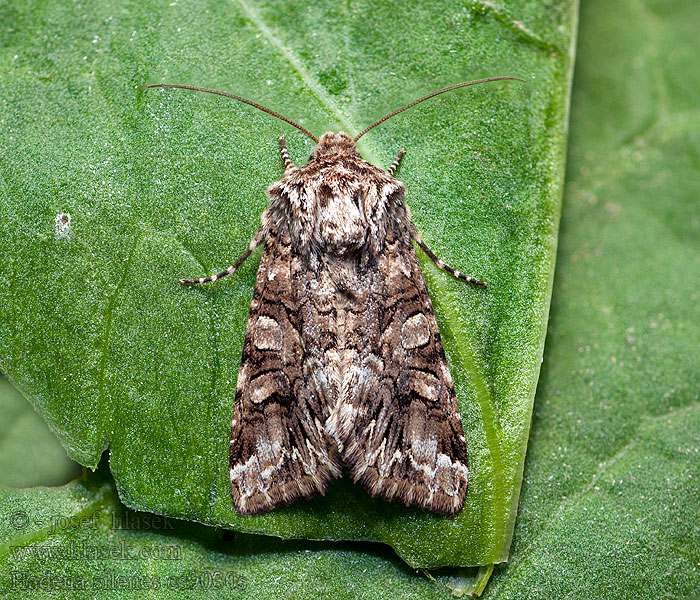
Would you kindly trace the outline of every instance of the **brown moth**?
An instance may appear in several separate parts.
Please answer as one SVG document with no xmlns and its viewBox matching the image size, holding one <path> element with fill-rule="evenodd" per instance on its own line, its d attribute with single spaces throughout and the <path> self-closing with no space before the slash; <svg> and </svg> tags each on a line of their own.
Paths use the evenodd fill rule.
<svg viewBox="0 0 700 600">
<path fill-rule="evenodd" d="M 446 266 L 422 241 L 404 200 L 405 186 L 393 176 L 405 151 L 401 150 L 387 171 L 362 160 L 355 144 L 366 132 L 392 116 L 438 94 L 479 83 L 514 78 L 498 77 L 454 85 L 430 94 L 384 117 L 356 136 L 327 132 L 319 139 L 298 124 L 262 106 L 232 94 L 188 86 L 161 84 L 146 87 L 183 88 L 219 94 L 244 102 L 292 124 L 317 142 L 307 163 L 299 168 L 290 160 L 283 136 L 279 139 L 285 175 L 267 189 L 270 203 L 248 248 L 234 264 L 215 276 L 181 280 L 185 285 L 212 282 L 233 273 L 260 244 L 264 244 L 249 315 L 237 385 L 230 446 L 230 476 L 234 508 L 242 515 L 258 514 L 325 491 L 331 479 L 341 476 L 344 467 L 373 497 L 400 501 L 449 516 L 462 510 L 467 488 L 467 450 L 457 401 L 433 309 L 412 241 L 416 242 L 438 267 L 476 286 L 487 284 Z"/>
</svg>

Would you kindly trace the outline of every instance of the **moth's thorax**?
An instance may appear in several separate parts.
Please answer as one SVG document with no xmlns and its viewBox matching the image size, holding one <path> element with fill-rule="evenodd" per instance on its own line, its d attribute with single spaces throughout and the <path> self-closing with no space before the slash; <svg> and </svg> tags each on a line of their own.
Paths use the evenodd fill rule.
<svg viewBox="0 0 700 600">
<path fill-rule="evenodd" d="M 269 188 L 270 202 L 269 216 L 277 226 L 287 227 L 295 244 L 300 249 L 338 257 L 349 257 L 367 251 L 378 253 L 383 246 L 388 217 L 403 210 L 404 186 L 388 172 L 367 162 L 359 155 L 354 141 L 348 134 L 327 132 L 320 139 L 306 164 L 290 172 Z"/>
</svg>

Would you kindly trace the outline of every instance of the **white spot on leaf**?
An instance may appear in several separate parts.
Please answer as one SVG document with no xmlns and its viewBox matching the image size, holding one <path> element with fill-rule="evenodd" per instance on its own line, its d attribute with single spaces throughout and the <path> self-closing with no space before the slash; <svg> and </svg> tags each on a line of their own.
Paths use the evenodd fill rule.
<svg viewBox="0 0 700 600">
<path fill-rule="evenodd" d="M 56 238 L 61 239 L 69 238 L 71 234 L 71 215 L 68 213 L 58 213 L 55 218 L 55 226 Z"/>
</svg>

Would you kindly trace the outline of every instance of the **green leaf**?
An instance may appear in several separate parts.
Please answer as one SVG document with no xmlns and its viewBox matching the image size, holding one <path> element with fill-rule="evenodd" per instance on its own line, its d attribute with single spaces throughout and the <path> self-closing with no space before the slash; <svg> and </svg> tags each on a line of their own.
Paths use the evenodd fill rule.
<svg viewBox="0 0 700 600">
<path fill-rule="evenodd" d="M 121 598 L 145 597 L 162 599 L 190 597 L 253 599 L 306 598 L 449 599 L 451 594 L 446 586 L 410 568 L 385 547 L 370 544 L 288 541 L 246 534 L 228 534 L 222 530 L 129 510 L 120 503 L 111 479 L 92 475 L 61 488 L 37 488 L 22 491 L 0 488 L 0 504 L 6 517 L 0 523 L 0 590 L 6 598 L 54 598 L 58 595 L 77 599 L 98 597 Z"/>
<path fill-rule="evenodd" d="M 698 201 L 700 194 L 700 117 L 696 103 L 700 88 L 700 72 L 697 68 L 697 3 L 689 0 L 666 5 L 650 0 L 612 3 L 594 0 L 583 5 L 572 108 L 568 180 L 545 361 L 537 395 L 519 516 L 510 563 L 497 571 L 486 596 L 490 598 L 535 598 L 675 599 L 696 598 L 700 587 L 700 422 L 698 344 L 700 333 L 697 275 L 700 271 Z"/>
<path fill-rule="evenodd" d="M 26 400 L 5 378 L 0 375 L 0 413 L 3 417 L 0 421 L 0 486 L 25 487 L 40 485 L 59 485 L 67 482 L 80 475 L 81 467 L 68 458 L 65 451 L 56 438 L 49 430 L 47 425 Z"/>
<path fill-rule="evenodd" d="M 700 83 L 696 62 L 696 3 L 688 0 L 668 5 L 646 0 L 642 2 L 588 2 L 584 5 L 573 104 L 567 192 L 544 369 L 538 390 L 517 528 L 509 564 L 498 566 L 485 598 L 693 598 L 700 587 L 700 428 L 697 352 L 700 324 L 697 307 L 698 237 L 697 203 L 700 132 L 696 98 Z M 349 575 L 334 592 L 341 597 L 442 597 L 416 580 L 406 587 L 396 584 L 395 565 L 384 553 L 373 555 L 365 544 L 357 554 L 350 554 L 334 576 Z M 269 542 L 309 550 L 310 563 L 288 563 L 289 556 L 258 547 L 251 556 L 267 586 L 277 583 L 267 570 L 274 556 L 281 571 L 287 563 L 298 567 L 298 576 L 311 564 L 322 566 L 338 559 L 329 545 L 320 553 L 313 542 Z M 60 504 L 29 499 L 55 491 L 23 491 L 15 502 L 47 506 L 47 514 L 69 514 Z M 199 528 L 186 539 L 213 549 L 207 528 Z M 15 505 L 5 494 L 0 502 L 0 528 Z M 364 563 L 380 556 L 384 557 L 380 567 L 364 571 Z M 262 595 L 266 589 L 252 575 L 247 581 Z M 308 587 L 297 595 L 324 597 Z M 12 565 L 6 556 L 0 559 L 3 573 Z M 223 562 L 222 569 L 235 568 L 235 559 Z M 142 544 L 162 543 L 154 535 Z M 451 577 L 437 575 L 437 587 Z M 36 572 L 58 568 L 44 563 Z M 272 588 L 278 595 L 295 588 Z M 449 582 L 461 584 L 457 573 Z"/>
<path fill-rule="evenodd" d="M 85 6 L 54 1 L 15 3 L 3 9 L 0 111 L 3 121 L 0 204 L 0 320 L 0 367 L 42 413 L 73 459 L 93 468 L 107 447 L 120 496 L 130 507 L 231 528 L 286 537 L 387 542 L 412 566 L 487 565 L 507 558 L 517 504 L 535 386 L 541 360 L 555 250 L 563 170 L 566 114 L 576 3 L 572 0 L 510 3 L 506 9 L 489 3 L 424 2 L 398 7 L 393 3 L 215 3 L 95 2 Z M 276 137 L 285 132 L 293 159 L 301 163 L 312 147 L 308 139 L 268 115 L 220 98 L 179 91 L 138 90 L 138 85 L 163 81 L 203 85 L 238 93 L 286 114 L 317 133 L 343 128 L 353 132 L 422 94 L 451 83 L 492 75 L 522 76 L 528 83 L 489 84 L 439 97 L 396 117 L 362 139 L 361 153 L 376 164 L 388 166 L 401 146 L 408 150 L 401 171 L 416 222 L 425 240 L 447 263 L 489 281 L 488 291 L 472 288 L 423 263 L 456 386 L 470 454 L 470 487 L 465 508 L 455 520 L 374 500 L 346 479 L 332 485 L 327 495 L 253 518 L 238 517 L 230 502 L 227 457 L 236 376 L 259 254 L 233 277 L 204 289 L 183 289 L 177 279 L 210 273 L 229 265 L 246 248 L 266 204 L 264 189 L 281 174 Z"/>
</svg>

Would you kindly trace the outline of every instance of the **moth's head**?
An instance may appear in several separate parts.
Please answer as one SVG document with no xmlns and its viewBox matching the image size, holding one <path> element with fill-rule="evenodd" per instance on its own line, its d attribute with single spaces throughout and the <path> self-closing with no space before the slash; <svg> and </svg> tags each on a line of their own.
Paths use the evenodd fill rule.
<svg viewBox="0 0 700 600">
<path fill-rule="evenodd" d="M 326 132 L 320 138 L 311 155 L 310 159 L 313 160 L 333 155 L 359 155 L 354 139 L 345 132 L 333 133 L 335 132 Z"/>
</svg>

